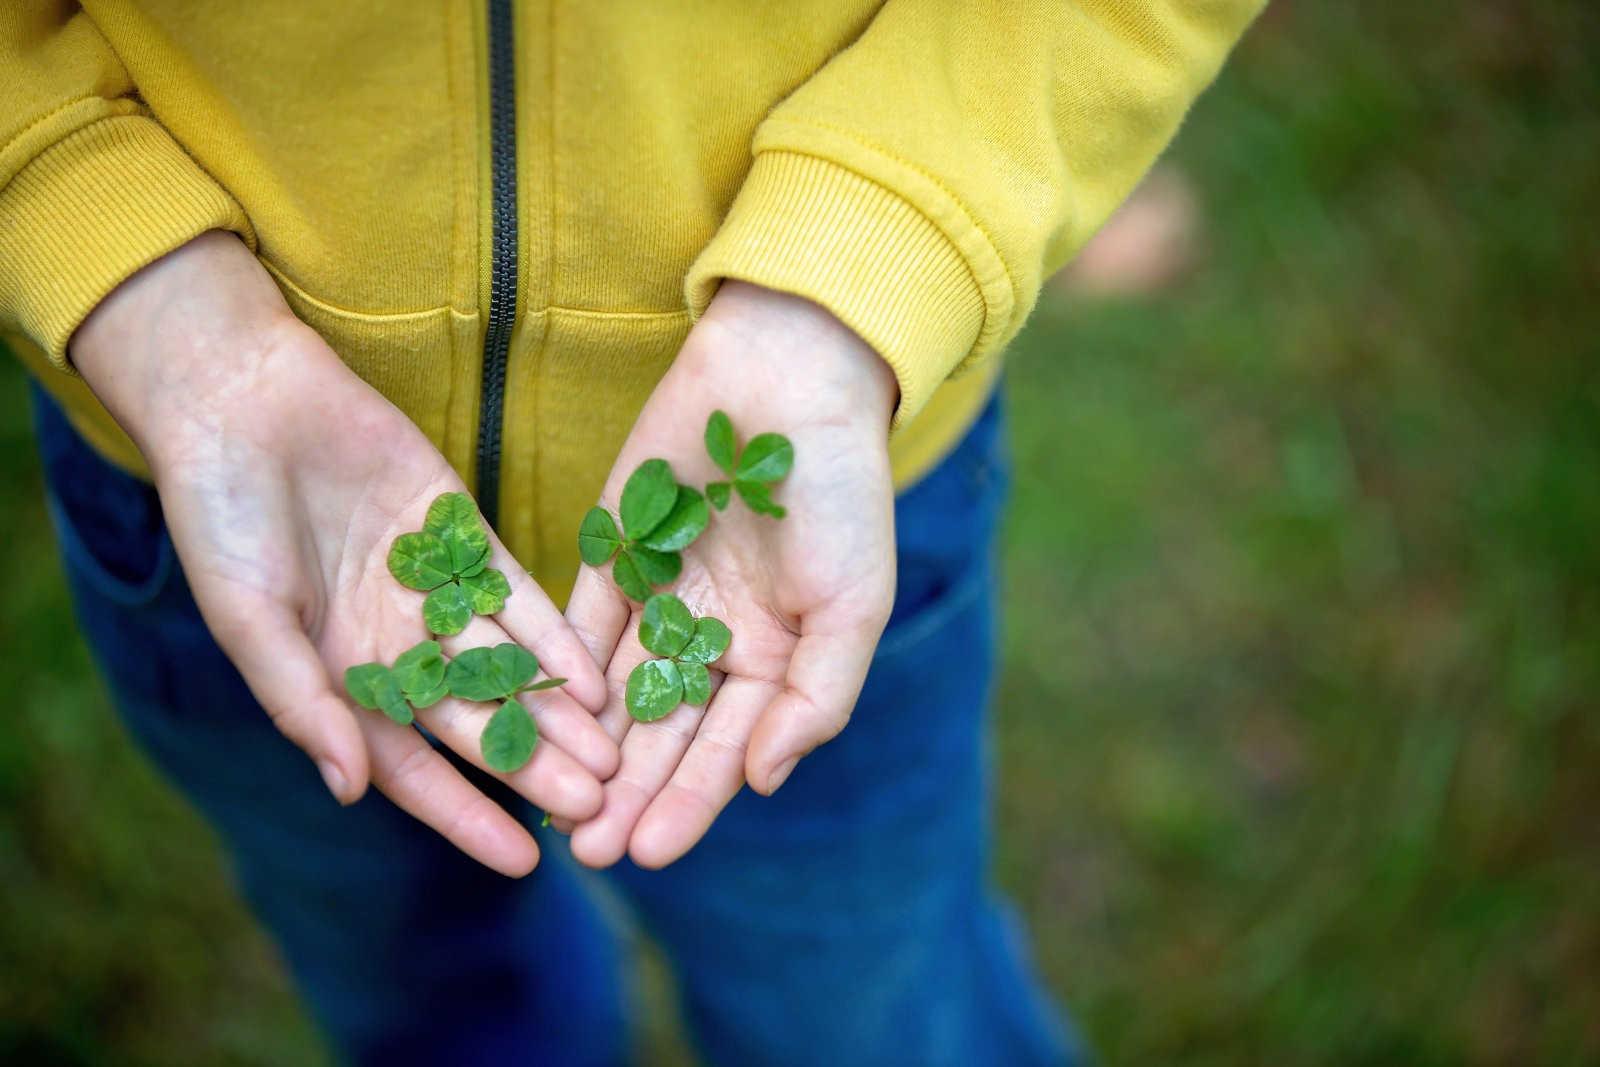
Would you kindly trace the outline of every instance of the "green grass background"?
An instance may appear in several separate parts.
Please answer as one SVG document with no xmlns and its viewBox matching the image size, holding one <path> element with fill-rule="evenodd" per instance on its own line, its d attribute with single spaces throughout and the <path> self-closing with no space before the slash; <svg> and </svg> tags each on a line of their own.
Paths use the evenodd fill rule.
<svg viewBox="0 0 1600 1067">
<path fill-rule="evenodd" d="M 1172 153 L 1205 206 L 1204 256 L 1183 284 L 1156 297 L 1105 302 L 1048 293 L 1010 360 L 1018 484 L 1008 532 L 1008 625 L 999 717 L 999 876 L 1030 917 L 1043 970 L 1109 1064 L 1572 1064 L 1600 1062 L 1600 215 L 1600 24 L 1588 3 L 1283 3 L 1255 29 Z M 39 494 L 19 372 L 8 361 L 0 372 L 0 481 L 9 504 L 0 570 L 0 639 L 10 692 L 0 739 L 0 1061 L 21 1063 L 309 1064 L 323 1056 L 267 942 L 236 903 L 208 832 L 125 743 L 73 629 Z M 649 1061 L 684 1062 L 656 964 Z"/>
</svg>

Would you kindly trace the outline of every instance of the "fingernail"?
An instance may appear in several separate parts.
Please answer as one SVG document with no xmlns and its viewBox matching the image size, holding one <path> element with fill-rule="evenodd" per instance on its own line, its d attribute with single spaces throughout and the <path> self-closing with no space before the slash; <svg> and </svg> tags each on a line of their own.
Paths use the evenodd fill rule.
<svg viewBox="0 0 1600 1067">
<path fill-rule="evenodd" d="M 338 802 L 342 805 L 348 803 L 345 799 L 348 789 L 348 781 L 338 766 L 329 760 L 319 760 L 317 765 L 327 787 Z"/>
<path fill-rule="evenodd" d="M 769 795 L 777 791 L 784 783 L 798 763 L 800 757 L 793 757 L 778 766 L 772 773 L 769 778 L 767 791 Z"/>
</svg>

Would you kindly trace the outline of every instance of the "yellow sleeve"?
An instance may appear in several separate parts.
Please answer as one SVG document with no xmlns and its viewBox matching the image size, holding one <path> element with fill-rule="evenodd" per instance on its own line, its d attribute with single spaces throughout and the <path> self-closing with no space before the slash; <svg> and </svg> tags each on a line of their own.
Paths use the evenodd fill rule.
<svg viewBox="0 0 1600 1067">
<path fill-rule="evenodd" d="M 860 36 L 778 105 L 756 130 L 751 169 L 719 231 L 693 265 L 684 285 L 691 314 L 702 312 L 725 277 L 804 295 L 828 308 L 876 348 L 894 368 L 902 390 L 895 426 L 913 418 L 946 377 L 995 356 L 1022 326 L 1047 275 L 1066 262 L 1126 196 L 1173 136 L 1191 102 L 1215 76 L 1227 52 L 1266 0 L 888 0 Z"/>
<path fill-rule="evenodd" d="M 67 370 L 65 351 L 73 331 L 106 294 L 143 266 L 209 229 L 231 229 L 253 242 L 253 234 L 240 205 L 192 160 L 142 104 L 128 75 L 92 21 L 73 4 L 54 0 L 5 0 L 0 5 L 0 331 L 14 329 L 35 340 L 57 366 Z"/>
</svg>

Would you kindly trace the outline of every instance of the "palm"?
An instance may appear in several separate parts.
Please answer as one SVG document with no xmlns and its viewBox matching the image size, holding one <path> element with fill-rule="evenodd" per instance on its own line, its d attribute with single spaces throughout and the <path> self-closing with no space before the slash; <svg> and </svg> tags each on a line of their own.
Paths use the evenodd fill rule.
<svg viewBox="0 0 1600 1067">
<path fill-rule="evenodd" d="M 885 446 L 887 412 L 874 412 L 849 374 L 793 380 L 791 354 L 775 341 L 770 362 L 751 351 L 747 339 L 728 336 L 714 322 L 699 328 L 642 412 L 615 465 L 602 502 L 614 511 L 626 476 L 645 458 L 667 457 L 681 483 L 699 487 L 722 476 L 705 451 L 702 431 L 713 405 L 727 410 L 742 436 L 775 429 L 794 441 L 796 466 L 775 492 L 789 514 L 783 521 L 756 515 L 736 497 L 684 555 L 683 571 L 671 589 L 698 615 L 713 615 L 730 625 L 734 641 L 713 669 L 714 695 L 705 708 L 685 705 L 652 724 L 633 723 L 624 704 L 625 679 L 648 654 L 637 641 L 640 605 L 625 600 L 604 570 L 584 568 L 568 614 L 605 668 L 610 697 L 600 719 L 622 748 L 621 769 L 607 785 L 603 812 L 573 832 L 573 854 L 586 863 L 605 866 L 629 850 L 639 864 L 661 866 L 687 851 L 744 783 L 769 793 L 787 772 L 788 753 L 802 754 L 842 728 L 860 688 L 894 591 L 892 494 Z M 859 341 L 828 336 L 824 341 L 844 348 Z M 851 350 L 842 367 L 861 355 Z"/>
<path fill-rule="evenodd" d="M 407 418 L 347 370 L 313 337 L 302 338 L 290 395 L 274 396 L 273 379 L 255 383 L 248 405 L 229 413 L 226 435 L 199 433 L 169 444 L 164 468 L 178 474 L 157 479 L 177 549 L 207 623 L 286 734 L 312 752 L 331 734 L 347 762 L 365 763 L 377 788 L 489 865 L 514 874 L 532 866 L 537 850 L 524 830 L 445 761 L 416 730 L 349 706 L 334 683 L 352 663 L 393 658 L 428 635 L 421 620 L 421 595 L 403 587 L 387 573 L 386 552 L 397 535 L 420 528 L 428 504 L 441 493 L 465 489 L 453 470 Z M 572 697 L 557 689 L 529 701 L 544 738 L 528 766 L 504 779 L 531 802 L 560 815 L 583 818 L 600 804 L 598 782 L 615 766 L 615 748 Z M 513 639 L 536 651 L 550 673 L 572 678 L 571 688 L 598 706 L 602 687 L 596 669 L 546 596 L 495 540 L 492 563 L 510 578 L 514 593 L 499 616 L 475 619 L 463 633 L 442 642 L 447 653 Z M 455 753 L 482 767 L 478 739 L 492 707 L 449 699 L 418 715 L 430 732 Z"/>
<path fill-rule="evenodd" d="M 892 548 L 892 529 L 881 512 L 888 484 L 847 463 L 836 470 L 826 467 L 827 452 L 809 428 L 782 421 L 781 413 L 754 410 L 742 422 L 752 426 L 786 425 L 807 458 L 777 493 L 790 512 L 782 521 L 754 514 L 736 499 L 718 515 L 701 539 L 685 553 L 684 573 L 673 589 L 699 614 L 711 614 L 726 621 L 737 637 L 717 667 L 731 676 L 781 685 L 807 619 L 868 613 L 883 584 L 882 567 Z M 652 455 L 694 455 L 693 447 L 701 453 L 683 466 L 693 470 L 700 485 L 720 475 L 704 461 L 703 445 L 651 436 L 652 426 L 644 426 L 637 439 Z"/>
</svg>

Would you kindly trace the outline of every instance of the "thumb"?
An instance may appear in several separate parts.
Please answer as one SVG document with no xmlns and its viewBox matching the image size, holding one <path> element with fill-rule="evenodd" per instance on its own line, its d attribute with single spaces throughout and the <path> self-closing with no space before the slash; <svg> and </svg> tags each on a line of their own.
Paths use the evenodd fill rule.
<svg viewBox="0 0 1600 1067">
<path fill-rule="evenodd" d="M 781 786 L 800 759 L 841 732 L 848 722 L 864 683 L 882 627 L 876 620 L 844 630 L 809 630 L 802 635 L 793 652 L 782 691 L 769 703 L 756 725 L 746 752 L 746 778 L 753 789 L 768 796 Z"/>
</svg>

